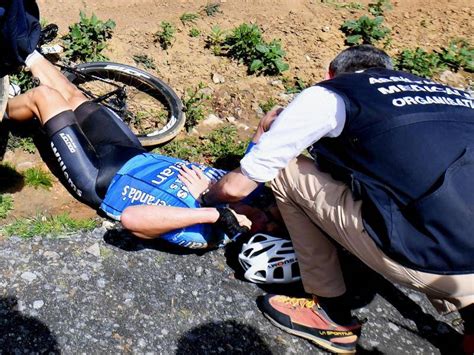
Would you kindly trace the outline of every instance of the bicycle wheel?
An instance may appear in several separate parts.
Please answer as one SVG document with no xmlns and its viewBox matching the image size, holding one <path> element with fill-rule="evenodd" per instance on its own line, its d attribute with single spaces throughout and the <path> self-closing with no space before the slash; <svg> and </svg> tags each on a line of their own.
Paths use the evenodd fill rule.
<svg viewBox="0 0 474 355">
<path fill-rule="evenodd" d="M 108 107 L 115 111 L 127 124 L 140 141 L 143 146 L 151 146 L 165 143 L 174 138 L 184 126 L 185 118 L 182 108 L 182 102 L 173 90 L 160 79 L 144 71 L 134 67 L 122 64 L 110 62 L 92 62 L 79 65 L 73 68 L 62 67 L 64 75 L 92 100 Z"/>
</svg>

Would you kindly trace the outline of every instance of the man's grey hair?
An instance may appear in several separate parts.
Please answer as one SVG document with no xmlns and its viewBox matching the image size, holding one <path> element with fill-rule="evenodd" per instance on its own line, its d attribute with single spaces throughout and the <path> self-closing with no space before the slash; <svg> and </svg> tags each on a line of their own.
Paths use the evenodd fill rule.
<svg viewBox="0 0 474 355">
<path fill-rule="evenodd" d="M 393 69 L 393 65 L 390 57 L 386 52 L 371 45 L 360 45 L 347 48 L 338 54 L 331 62 L 329 67 L 329 71 L 332 76 L 336 76 L 345 73 L 350 73 L 371 68 L 380 68 Z"/>
</svg>

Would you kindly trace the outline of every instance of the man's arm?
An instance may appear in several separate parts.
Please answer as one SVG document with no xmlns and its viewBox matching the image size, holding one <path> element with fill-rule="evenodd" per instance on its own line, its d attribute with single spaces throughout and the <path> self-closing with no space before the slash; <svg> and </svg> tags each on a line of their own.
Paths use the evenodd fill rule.
<svg viewBox="0 0 474 355">
<path fill-rule="evenodd" d="M 258 187 L 258 183 L 248 178 L 244 175 L 239 167 L 224 176 L 210 188 L 208 192 L 201 195 L 201 202 L 205 205 L 214 205 L 222 201 L 230 202 L 239 201 L 248 195 Z"/>
</svg>

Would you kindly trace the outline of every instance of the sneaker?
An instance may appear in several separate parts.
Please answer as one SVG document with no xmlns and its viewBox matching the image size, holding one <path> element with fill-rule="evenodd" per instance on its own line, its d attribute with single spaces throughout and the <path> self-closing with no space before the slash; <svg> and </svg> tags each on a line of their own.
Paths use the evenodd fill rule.
<svg viewBox="0 0 474 355">
<path fill-rule="evenodd" d="M 358 337 L 355 332 L 360 330 L 361 324 L 357 322 L 347 326 L 342 326 L 335 323 L 331 320 L 320 306 L 313 300 L 305 298 L 295 298 L 277 295 L 266 295 L 260 299 L 259 306 L 264 315 L 275 325 L 281 329 L 290 333 L 304 338 L 310 340 L 323 348 L 332 352 L 341 353 L 355 353 Z"/>
<path fill-rule="evenodd" d="M 21 90 L 20 86 L 12 82 L 11 81 L 9 85 L 8 98 L 10 99 L 21 94 Z"/>
<path fill-rule="evenodd" d="M 38 46 L 40 47 L 45 44 L 49 43 L 54 40 L 57 36 L 58 31 L 58 27 L 56 24 L 52 23 L 47 25 L 41 29 L 40 40 L 39 38 Z"/>
</svg>

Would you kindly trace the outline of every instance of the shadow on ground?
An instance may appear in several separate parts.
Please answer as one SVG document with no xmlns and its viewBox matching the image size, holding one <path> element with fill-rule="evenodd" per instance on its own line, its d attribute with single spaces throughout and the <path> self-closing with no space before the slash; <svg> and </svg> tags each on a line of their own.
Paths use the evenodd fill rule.
<svg viewBox="0 0 474 355">
<path fill-rule="evenodd" d="M 176 355 L 221 353 L 232 354 L 243 353 L 248 354 L 271 355 L 272 353 L 256 329 L 248 325 L 233 321 L 227 321 L 223 322 L 213 322 L 204 324 L 194 328 L 185 333 L 178 341 L 178 348 L 176 351 Z"/>
<path fill-rule="evenodd" d="M 103 238 L 106 243 L 125 251 L 132 252 L 138 251 L 146 249 L 150 249 L 173 254 L 178 255 L 188 255 L 193 254 L 201 256 L 213 249 L 192 249 L 180 247 L 166 241 L 158 238 L 154 239 L 141 239 L 134 236 L 125 230 L 119 228 L 115 228 L 107 231 L 104 235 Z"/>
<path fill-rule="evenodd" d="M 0 353 L 5 354 L 41 354 L 45 353 L 50 354 L 61 354 L 60 349 L 55 337 L 46 325 L 32 317 L 23 315 L 17 310 L 17 299 L 14 297 L 4 297 L 0 299 Z"/>
</svg>

